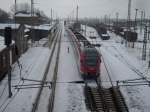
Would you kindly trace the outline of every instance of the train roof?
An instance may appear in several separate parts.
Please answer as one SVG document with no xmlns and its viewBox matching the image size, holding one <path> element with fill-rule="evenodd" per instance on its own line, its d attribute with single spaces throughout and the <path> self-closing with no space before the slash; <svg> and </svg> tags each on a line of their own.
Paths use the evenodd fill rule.
<svg viewBox="0 0 150 112">
<path fill-rule="evenodd" d="M 91 47 L 84 47 L 83 49 L 83 53 L 88 56 L 94 56 L 92 55 L 97 56 L 99 54 L 97 50 L 95 49 L 97 48 Z"/>
</svg>

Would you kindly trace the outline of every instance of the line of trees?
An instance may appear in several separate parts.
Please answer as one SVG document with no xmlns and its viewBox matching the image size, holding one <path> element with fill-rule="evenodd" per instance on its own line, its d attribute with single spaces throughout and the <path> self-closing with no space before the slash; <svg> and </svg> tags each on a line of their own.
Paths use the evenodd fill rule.
<svg viewBox="0 0 150 112">
<path fill-rule="evenodd" d="M 0 8 L 0 23 L 3 23 L 8 21 L 9 19 L 9 14 L 5 11 Z"/>
<path fill-rule="evenodd" d="M 15 10 L 15 5 L 12 5 L 11 8 L 11 12 L 9 13 L 5 11 L 0 8 L 0 23 L 4 23 L 10 21 L 11 19 L 9 18 L 13 16 L 10 15 L 14 15 L 16 13 L 16 14 L 19 13 L 27 14 L 31 14 L 31 6 L 27 3 L 20 3 L 16 5 L 16 12 Z M 39 17 L 40 21 L 42 22 L 40 23 L 45 22 L 49 22 L 50 20 L 50 19 L 42 10 L 35 8 L 34 9 L 34 14 Z"/>
<path fill-rule="evenodd" d="M 11 8 L 11 12 L 14 14 L 17 13 L 15 14 L 20 13 L 27 14 L 31 14 L 31 6 L 27 3 L 20 3 L 16 5 L 16 12 L 15 10 L 15 6 L 14 4 Z M 45 12 L 39 9 L 35 8 L 34 8 L 34 14 L 40 18 L 41 22 L 44 21 L 49 21 L 50 20 L 48 16 L 44 13 Z"/>
</svg>

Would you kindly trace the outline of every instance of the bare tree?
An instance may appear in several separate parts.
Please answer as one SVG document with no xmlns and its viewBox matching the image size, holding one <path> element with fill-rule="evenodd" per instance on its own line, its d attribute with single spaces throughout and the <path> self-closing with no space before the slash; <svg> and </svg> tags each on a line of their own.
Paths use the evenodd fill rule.
<svg viewBox="0 0 150 112">
<path fill-rule="evenodd" d="M 0 11 L 0 22 L 5 22 L 9 20 L 9 14 L 3 10 L 1 8 Z"/>
<path fill-rule="evenodd" d="M 18 3 L 20 4 L 16 4 L 16 12 L 15 11 L 15 5 L 12 5 L 11 8 L 11 12 L 13 13 L 22 12 L 30 13 L 30 9 L 31 9 L 30 5 L 27 3 Z"/>
</svg>

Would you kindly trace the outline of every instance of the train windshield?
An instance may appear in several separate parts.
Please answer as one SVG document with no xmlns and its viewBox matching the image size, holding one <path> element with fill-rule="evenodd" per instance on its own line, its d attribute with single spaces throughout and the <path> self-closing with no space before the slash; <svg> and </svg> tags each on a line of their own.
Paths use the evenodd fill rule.
<svg viewBox="0 0 150 112">
<path fill-rule="evenodd" d="M 96 50 L 86 50 L 84 51 L 85 55 L 85 64 L 92 66 L 96 65 L 98 60 L 98 54 Z"/>
</svg>

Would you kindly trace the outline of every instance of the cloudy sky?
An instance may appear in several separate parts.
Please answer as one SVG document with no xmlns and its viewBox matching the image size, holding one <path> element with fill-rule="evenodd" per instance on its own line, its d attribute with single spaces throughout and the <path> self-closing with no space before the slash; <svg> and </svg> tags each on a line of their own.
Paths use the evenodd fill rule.
<svg viewBox="0 0 150 112">
<path fill-rule="evenodd" d="M 97 17 L 99 18 L 104 17 L 105 14 L 109 15 L 114 18 L 116 16 L 116 12 L 119 12 L 119 17 L 122 18 L 127 18 L 127 12 L 128 0 L 34 0 L 36 9 L 37 8 L 39 8 L 42 10 L 49 16 L 50 16 L 51 8 L 53 8 L 55 15 L 54 15 L 55 17 L 57 13 L 58 16 L 64 17 L 71 16 L 75 15 L 76 7 L 78 4 L 79 6 L 79 17 Z M 137 8 L 139 9 L 139 13 L 138 15 L 140 18 L 140 11 L 142 10 L 146 12 L 146 15 L 149 19 L 150 17 L 150 10 L 149 3 L 150 5 L 150 0 L 132 0 L 132 17 L 134 17 L 135 13 L 135 9 Z M 4 9 L 5 10 L 10 11 L 10 7 L 14 4 L 15 0 L 0 0 L 0 8 Z M 23 2 L 29 2 L 30 4 L 30 0 L 17 0 L 18 3 Z"/>
</svg>

